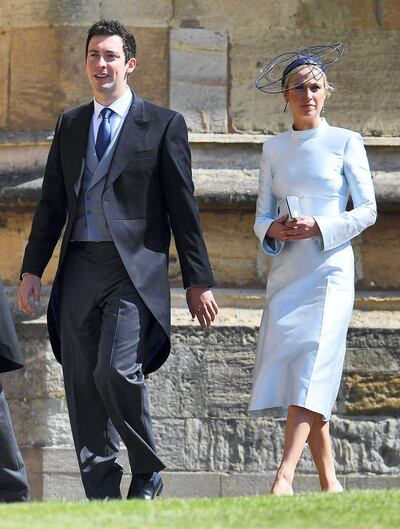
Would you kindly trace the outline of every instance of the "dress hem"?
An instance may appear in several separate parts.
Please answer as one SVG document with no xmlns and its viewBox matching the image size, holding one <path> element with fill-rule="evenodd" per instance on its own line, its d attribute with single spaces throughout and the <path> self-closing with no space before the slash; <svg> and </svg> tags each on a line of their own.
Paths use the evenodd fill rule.
<svg viewBox="0 0 400 529">
<path fill-rule="evenodd" d="M 292 405 L 304 408 L 315 413 L 322 415 L 322 420 L 325 422 L 329 421 L 331 417 L 331 412 L 328 414 L 318 409 L 295 402 L 293 402 L 283 406 L 267 406 L 263 408 L 255 409 L 248 409 L 248 415 L 255 417 L 264 417 L 268 416 L 273 417 L 287 416 L 288 407 Z"/>
</svg>

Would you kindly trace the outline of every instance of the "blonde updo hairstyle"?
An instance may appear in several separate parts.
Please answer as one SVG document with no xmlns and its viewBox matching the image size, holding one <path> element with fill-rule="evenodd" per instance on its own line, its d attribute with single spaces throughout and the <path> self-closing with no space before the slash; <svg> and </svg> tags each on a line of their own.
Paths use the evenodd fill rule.
<svg viewBox="0 0 400 529">
<path fill-rule="evenodd" d="M 290 80 L 294 75 L 303 69 L 308 66 L 310 69 L 319 71 L 317 72 L 319 73 L 312 76 L 316 77 L 320 74 L 322 77 L 323 82 L 326 92 L 326 98 L 330 97 L 334 90 L 333 86 L 329 84 L 326 75 L 321 68 L 320 69 L 317 65 L 309 64 L 304 63 L 294 68 L 287 74 L 283 80 L 282 84 L 284 89 L 284 94 L 289 90 L 289 86 Z"/>
</svg>

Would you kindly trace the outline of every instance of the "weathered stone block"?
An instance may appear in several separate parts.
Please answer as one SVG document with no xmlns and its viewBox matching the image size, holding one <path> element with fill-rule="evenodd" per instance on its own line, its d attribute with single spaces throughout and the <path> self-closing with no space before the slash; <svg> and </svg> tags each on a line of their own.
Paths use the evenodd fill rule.
<svg viewBox="0 0 400 529">
<path fill-rule="evenodd" d="M 138 27 L 137 22 L 132 22 L 136 26 L 130 29 L 134 34 L 137 46 L 137 66 L 130 78 L 130 85 L 140 96 L 162 106 L 168 106 L 169 102 L 168 91 L 169 93 L 169 31 L 167 28 L 145 27 Z"/>
<path fill-rule="evenodd" d="M 373 373 L 397 373 L 400 369 L 400 334 L 398 329 L 377 329 L 351 328 L 348 333 L 348 345 L 346 353 L 344 369 L 346 374 L 355 373 L 366 375 Z"/>
<path fill-rule="evenodd" d="M 0 252 L 0 275 L 6 283 L 18 284 L 20 269 L 22 258 L 27 241 L 30 232 L 34 208 L 23 208 L 17 207 L 9 209 L 2 206 L 0 213 L 0 247 L 7 250 Z M 60 242 L 56 247 L 51 260 L 42 278 L 43 285 L 51 283 L 54 277 L 59 256 Z"/>
<path fill-rule="evenodd" d="M 179 110 L 185 116 L 189 130 L 203 132 L 227 132 L 227 36 L 223 31 L 215 32 L 204 29 L 173 29 L 171 33 L 170 47 L 171 51 L 170 66 L 170 106 L 174 109 Z"/>
<path fill-rule="evenodd" d="M 352 129 L 368 135 L 380 136 L 384 135 L 393 136 L 399 135 L 399 126 L 395 116 L 398 103 L 388 91 L 383 97 L 380 88 L 381 83 L 391 83 L 392 71 L 396 71 L 396 55 L 391 52 L 399 46 L 399 31 L 385 31 L 383 36 L 381 30 L 369 30 L 333 28 L 324 30 L 323 33 L 314 32 L 314 41 L 329 42 L 345 41 L 346 49 L 344 56 L 330 71 L 330 80 L 336 88 L 336 92 L 326 103 L 326 118 L 330 124 Z M 284 101 L 281 95 L 268 95 L 257 91 L 254 86 L 255 77 L 261 65 L 278 54 L 309 43 L 309 30 L 304 28 L 291 31 L 277 27 L 271 30 L 270 28 L 256 29 L 250 33 L 247 28 L 234 27 L 230 31 L 230 60 L 232 83 L 229 114 L 232 119 L 233 130 L 242 131 L 262 131 L 267 133 L 285 131 L 291 123 L 290 111 L 287 115 L 282 113 Z M 380 66 L 383 62 L 386 66 L 383 75 Z M 366 77 L 368 81 L 368 89 L 364 89 Z M 364 109 L 368 107 L 371 111 L 366 114 Z M 388 106 L 393 110 L 388 114 Z"/>
<path fill-rule="evenodd" d="M 173 13 L 173 4 L 172 0 L 119 0 L 111 2 L 100 2 L 101 6 L 101 17 L 108 19 L 119 19 L 124 25 L 141 26 L 167 26 Z"/>
<path fill-rule="evenodd" d="M 244 27 L 249 28 L 265 27 L 272 30 L 278 27 L 291 30 L 304 27 L 319 30 L 323 28 L 341 28 L 374 29 L 384 21 L 394 13 L 395 9 L 393 0 L 379 3 L 382 14 L 378 20 L 376 0 L 360 0 L 356 2 L 348 2 L 344 0 L 321 1 L 312 0 L 305 3 L 300 0 L 285 0 L 284 4 L 280 2 L 268 2 L 261 0 L 253 0 L 247 9 L 243 9 L 240 0 L 231 0 L 228 10 L 224 1 L 203 0 L 196 3 L 178 0 L 175 3 L 173 24 L 183 27 L 199 27 L 222 28 Z"/>
<path fill-rule="evenodd" d="M 14 399 L 42 399 L 55 399 L 64 398 L 65 394 L 63 384 L 61 367 L 55 359 L 49 342 L 46 335 L 41 338 L 32 338 L 23 342 L 23 352 L 25 360 L 25 368 L 21 370 L 11 372 L 4 375 L 4 386 L 6 389 L 8 397 Z"/>
<path fill-rule="evenodd" d="M 243 9 L 243 4 L 238 0 L 230 0 L 228 9 L 226 3 L 223 1 L 202 0 L 201 2 L 188 2 L 184 0 L 175 0 L 174 5 L 174 17 L 172 21 L 173 25 L 184 27 L 204 27 L 216 29 L 238 27 L 244 27 L 253 29 L 257 27 L 264 26 L 269 28 L 279 26 L 284 26 L 289 27 L 293 25 L 293 20 L 299 5 L 299 0 L 286 0 L 284 10 L 280 3 L 271 2 L 267 2 L 263 0 L 252 0 L 247 9 Z"/>
<path fill-rule="evenodd" d="M 1 382 L 5 389 L 5 394 L 8 404 L 11 416 L 14 433 L 18 441 L 21 445 L 30 446 L 31 444 L 31 435 L 30 431 L 31 419 L 31 408 L 30 403 L 26 400 L 8 398 L 8 393 L 4 383 L 7 377 L 3 377 Z"/>
<path fill-rule="evenodd" d="M 37 0 L 33 3 L 22 0 L 6 0 L 4 3 L 4 16 L 9 24 L 14 28 L 22 28 L 43 27 L 49 25 L 63 24 L 76 25 L 92 24 L 94 20 L 100 18 L 100 4 L 99 0 L 88 0 L 84 2 L 80 0 Z"/>
<path fill-rule="evenodd" d="M 185 468 L 184 461 L 184 452 L 185 454 L 187 440 L 185 424 L 185 419 L 168 418 L 158 419 L 156 409 L 155 407 L 153 418 L 155 443 L 160 457 L 164 462 L 169 470 L 182 470 Z"/>
<path fill-rule="evenodd" d="M 400 448 L 400 423 L 398 419 L 385 417 L 380 418 L 356 417 L 349 418 L 335 417 L 331 424 L 331 433 L 334 440 L 333 442 L 336 465 L 339 472 L 354 472 L 384 474 L 398 474 Z"/>
<path fill-rule="evenodd" d="M 253 351 L 256 347 L 256 336 L 245 329 L 236 329 L 228 328 L 220 335 L 227 338 L 229 334 L 233 342 L 237 338 L 236 347 L 234 343 L 229 347 L 223 347 L 222 342 L 220 347 L 212 349 L 209 354 L 207 363 L 208 415 L 212 417 L 231 417 L 248 416 L 247 410 L 250 397 L 254 355 Z"/>
<path fill-rule="evenodd" d="M 31 180 L 35 175 L 42 176 L 49 149 L 49 141 L 35 141 L 35 138 L 20 143 L 12 141 L 11 134 L 7 133 L 8 141 L 0 145 L 0 171 L 2 184 L 7 182 L 13 185 L 17 185 L 27 179 Z M 37 195 L 34 200 L 35 204 L 37 200 Z"/>
<path fill-rule="evenodd" d="M 397 283 L 398 269 L 398 264 L 400 261 L 400 245 L 394 243 L 395 234 L 399 234 L 400 224 L 400 216 L 393 216 L 386 214 L 379 215 L 376 224 L 362 234 L 363 242 L 362 252 L 364 279 L 362 285 L 368 288 L 380 286 L 378 288 L 384 289 L 399 288 L 392 286 Z"/>
<path fill-rule="evenodd" d="M 221 488 L 220 475 L 203 472 L 190 473 L 186 472 L 176 473 L 167 472 L 162 474 L 165 488 L 166 497 L 193 498 L 200 497 L 216 497 L 221 496 Z"/>
<path fill-rule="evenodd" d="M 344 369 L 346 373 L 357 372 L 367 374 L 385 372 L 398 372 L 400 368 L 400 358 L 399 349 L 395 350 L 386 350 L 383 348 L 372 348 L 368 347 L 360 350 L 352 347 L 348 347 L 346 353 Z"/>
<path fill-rule="evenodd" d="M 400 415 L 400 377 L 392 374 L 383 374 L 363 375 L 355 374 L 346 376 L 343 381 L 344 389 L 344 398 L 346 401 L 346 412 L 350 415 L 375 415 L 379 414 L 384 415 Z"/>
<path fill-rule="evenodd" d="M 81 501 L 85 499 L 85 495 L 82 483 L 78 474 L 51 474 L 45 473 L 42 475 L 43 483 L 43 498 L 50 500 L 58 500 Z"/>
<path fill-rule="evenodd" d="M 275 475 L 275 472 L 271 471 L 272 472 L 266 472 L 262 474 L 250 473 L 241 473 L 221 474 L 221 496 L 233 497 L 240 496 L 246 496 L 261 495 L 269 493 L 273 483 Z"/>
<path fill-rule="evenodd" d="M 345 489 L 381 489 L 400 488 L 400 476 L 386 476 L 368 475 L 362 474 L 364 475 L 345 476 Z"/>
<path fill-rule="evenodd" d="M 343 30 L 343 28 L 348 30 L 353 29 L 376 29 L 380 24 L 377 15 L 377 8 L 375 0 L 359 0 L 356 2 L 348 2 L 345 0 L 338 0 L 318 2 L 318 0 L 313 0 L 307 3 L 298 2 L 295 18 L 295 22 L 296 28 L 312 28 L 317 31 L 322 28 L 330 30 L 335 29 Z"/>
<path fill-rule="evenodd" d="M 85 45 L 87 29 L 82 27 L 72 27 L 56 26 L 54 27 L 14 29 L 12 33 L 11 48 L 11 72 L 8 126 L 13 130 L 54 130 L 57 117 L 63 110 L 91 101 L 92 91 L 85 72 Z M 138 43 L 138 69 L 132 76 L 131 81 L 140 95 L 162 105 L 168 105 L 168 30 L 164 28 L 136 28 L 135 32 Z M 28 48 L 35 48 L 36 52 L 31 57 L 29 70 L 24 66 L 24 57 Z M 41 60 L 44 55 L 47 61 Z"/>
<path fill-rule="evenodd" d="M 35 399 L 30 402 L 30 417 L 28 439 L 21 439 L 22 444 L 26 444 L 36 446 L 47 446 L 72 445 L 72 438 L 67 407 L 65 399 L 56 399 Z"/>
<path fill-rule="evenodd" d="M 28 483 L 29 481 L 31 499 L 39 501 L 43 499 L 43 480 L 42 469 L 43 471 L 42 462 L 42 448 L 33 448 L 23 447 L 21 450 L 25 465 L 28 477 Z"/>
<path fill-rule="evenodd" d="M 148 382 L 149 391 L 151 396 L 151 402 L 156 402 L 157 404 L 154 410 L 155 415 L 160 418 L 173 417 L 205 416 L 207 412 L 207 396 L 204 385 L 205 383 L 207 347 L 203 344 L 189 345 L 185 340 L 189 336 L 178 332 L 173 339 L 173 348 L 168 362 L 157 372 L 151 375 Z"/>
<path fill-rule="evenodd" d="M 227 417 L 247 416 L 247 406 L 250 391 L 252 364 L 256 342 L 256 329 L 220 327 L 210 329 L 206 334 L 197 328 L 187 327 L 174 327 L 172 353 L 168 361 L 159 372 L 151 375 L 148 384 L 151 401 L 158 403 L 154 411 L 157 418 L 164 419 L 168 417 L 192 417 L 203 418 L 208 416 Z"/>
<path fill-rule="evenodd" d="M 6 127 L 8 118 L 8 103 L 9 81 L 9 66 L 10 46 L 11 36 L 9 32 L 1 31 L 0 34 L 0 128 Z"/>
<path fill-rule="evenodd" d="M 63 41 L 60 44 L 59 54 L 52 67 L 57 76 L 58 93 L 60 110 L 64 111 L 70 108 L 84 104 L 92 100 L 92 91 L 87 77 L 86 70 L 85 45 L 87 34 L 87 28 L 82 26 L 76 27 L 68 25 L 65 29 L 59 26 L 57 27 L 58 33 L 58 38 Z M 50 131 L 54 129 L 58 115 L 54 115 L 53 122 L 50 127 Z"/>
<path fill-rule="evenodd" d="M 63 474 L 74 473 L 79 473 L 79 467 L 74 447 L 70 446 L 68 447 L 43 447 L 41 451 L 42 465 L 42 469 L 46 474 L 59 473 Z"/>
<path fill-rule="evenodd" d="M 13 29 L 12 35 L 10 63 L 11 61 L 11 69 L 9 111 L 9 127 L 13 130 L 25 129 L 36 130 L 50 130 L 54 129 L 56 118 L 65 104 L 66 95 L 60 83 L 60 72 L 67 67 L 60 58 L 64 56 L 63 49 L 68 48 L 68 40 L 69 32 L 68 28 L 46 27 L 36 28 Z M 35 53 L 30 54 L 29 68 L 26 67 L 26 51 L 34 49 Z M 82 62 L 82 55 L 80 55 L 80 62 Z"/>
<path fill-rule="evenodd" d="M 202 214 L 202 228 L 210 259 L 218 286 L 222 287 L 234 284 L 239 287 L 246 287 L 265 286 L 265 282 L 258 277 L 257 266 L 257 259 L 258 243 L 253 231 L 254 216 L 252 212 L 238 210 L 233 212 L 221 211 L 208 211 Z M 173 286 L 181 286 L 181 276 L 175 248 L 171 247 L 171 258 L 170 275 Z"/>
<path fill-rule="evenodd" d="M 389 30 L 399 30 L 400 28 L 399 5 L 397 0 L 381 0 L 377 6 L 376 12 L 378 21 L 382 28 Z"/>
<path fill-rule="evenodd" d="M 187 446 L 185 456 L 185 468 L 194 471 L 200 470 L 225 472 L 258 471 L 273 470 L 276 466 L 276 460 L 281 455 L 284 420 L 262 419 L 258 421 L 249 418 L 240 420 L 230 419 L 213 419 L 201 420 L 194 418 L 186 420 L 187 436 Z"/>
</svg>

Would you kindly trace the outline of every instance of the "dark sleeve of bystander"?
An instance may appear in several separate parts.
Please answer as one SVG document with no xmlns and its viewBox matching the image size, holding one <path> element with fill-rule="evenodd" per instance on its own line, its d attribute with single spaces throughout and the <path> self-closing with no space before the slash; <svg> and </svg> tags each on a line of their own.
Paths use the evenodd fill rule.
<svg viewBox="0 0 400 529">
<path fill-rule="evenodd" d="M 7 301 L 3 285 L 0 278 L 0 372 L 11 371 L 23 367 L 23 358 L 12 318 L 11 311 Z"/>
</svg>

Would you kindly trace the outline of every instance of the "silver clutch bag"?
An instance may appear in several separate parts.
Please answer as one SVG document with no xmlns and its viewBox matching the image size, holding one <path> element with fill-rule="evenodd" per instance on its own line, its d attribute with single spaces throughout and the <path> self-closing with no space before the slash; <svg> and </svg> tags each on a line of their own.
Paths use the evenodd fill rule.
<svg viewBox="0 0 400 529">
<path fill-rule="evenodd" d="M 294 196 L 287 196 L 285 201 L 286 201 L 287 210 L 288 210 L 289 221 L 292 221 L 302 216 L 301 210 L 299 202 L 298 197 Z"/>
</svg>

